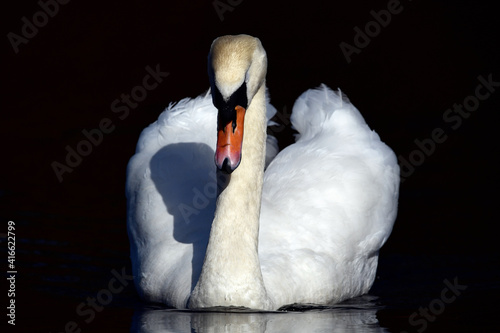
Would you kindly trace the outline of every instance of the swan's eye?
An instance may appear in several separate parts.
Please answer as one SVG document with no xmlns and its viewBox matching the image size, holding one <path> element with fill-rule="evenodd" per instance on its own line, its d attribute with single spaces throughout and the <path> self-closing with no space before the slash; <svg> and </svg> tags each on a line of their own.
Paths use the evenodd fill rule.
<svg viewBox="0 0 500 333">
<path fill-rule="evenodd" d="M 241 86 L 231 95 L 227 103 L 229 107 L 233 109 L 234 110 L 237 105 L 238 105 L 246 109 L 247 109 L 248 104 L 247 93 L 247 89 L 246 82 L 243 82 Z"/>
</svg>

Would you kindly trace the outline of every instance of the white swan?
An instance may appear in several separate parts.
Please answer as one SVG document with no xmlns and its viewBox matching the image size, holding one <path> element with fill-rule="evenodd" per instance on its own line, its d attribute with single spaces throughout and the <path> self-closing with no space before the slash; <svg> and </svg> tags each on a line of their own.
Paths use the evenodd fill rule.
<svg viewBox="0 0 500 333">
<path fill-rule="evenodd" d="M 273 310 L 294 303 L 330 304 L 368 292 L 375 277 L 379 250 L 389 236 L 396 216 L 399 184 L 399 168 L 394 154 L 367 125 L 357 109 L 344 97 L 324 86 L 304 93 L 295 103 L 291 118 L 292 124 L 299 133 L 298 141 L 275 156 L 264 173 L 267 123 L 275 110 L 266 102 L 265 78 L 267 63 L 266 54 L 259 40 L 246 35 L 220 37 L 213 42 L 210 52 L 208 68 L 212 94 L 182 100 L 162 113 L 157 121 L 144 130 L 139 140 L 136 153 L 129 162 L 127 174 L 128 224 L 134 279 L 139 295 L 147 301 L 158 302 L 177 308 L 190 308 L 240 306 L 256 309 Z M 273 157 L 276 146 L 272 139 L 267 139 L 268 159 Z"/>
</svg>

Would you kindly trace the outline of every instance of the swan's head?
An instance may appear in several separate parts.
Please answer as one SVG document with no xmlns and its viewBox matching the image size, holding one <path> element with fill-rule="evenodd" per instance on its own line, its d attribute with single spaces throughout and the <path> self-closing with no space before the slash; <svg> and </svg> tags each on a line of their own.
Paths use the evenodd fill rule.
<svg viewBox="0 0 500 333">
<path fill-rule="evenodd" d="M 218 127 L 217 146 L 215 156 L 215 163 L 220 170 L 230 173 L 236 169 L 240 163 L 243 138 L 243 130 L 245 113 L 253 98 L 264 82 L 267 68 L 267 57 L 259 39 L 246 35 L 218 37 L 212 44 L 208 59 L 208 72 L 210 81 L 213 104 L 218 110 Z"/>
</svg>

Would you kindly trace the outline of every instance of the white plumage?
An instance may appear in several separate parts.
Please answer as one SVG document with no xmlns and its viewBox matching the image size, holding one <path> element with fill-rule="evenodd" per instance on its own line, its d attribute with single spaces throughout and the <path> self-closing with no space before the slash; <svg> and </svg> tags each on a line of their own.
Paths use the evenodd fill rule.
<svg viewBox="0 0 500 333">
<path fill-rule="evenodd" d="M 290 121 L 299 134 L 295 143 L 277 154 L 276 140 L 269 136 L 267 140 L 266 169 L 263 180 L 260 213 L 257 223 L 258 238 L 249 242 L 258 242 L 258 269 L 240 276 L 228 267 L 237 267 L 251 249 L 230 249 L 211 260 L 205 258 L 216 208 L 221 216 L 234 210 L 244 211 L 253 201 L 238 201 L 239 195 L 232 194 L 239 207 L 216 207 L 217 177 L 214 159 L 217 129 L 217 110 L 213 105 L 210 93 L 169 106 L 140 136 L 136 152 L 129 163 L 127 173 L 128 226 L 135 283 L 140 295 L 147 301 L 159 302 L 178 308 L 209 306 L 243 306 L 265 309 L 275 309 L 293 303 L 330 304 L 368 292 L 375 277 L 379 250 L 389 236 L 396 216 L 399 182 L 399 169 L 395 155 L 368 126 L 359 112 L 344 96 L 323 85 L 317 89 L 308 90 L 296 100 Z M 245 229 L 236 222 L 222 228 L 223 249 L 230 246 L 232 236 Z M 269 119 L 276 111 L 268 102 L 262 99 Z M 254 292 L 253 285 L 263 278 L 264 292 Z M 256 111 L 259 98 L 249 102 L 247 113 Z M 230 182 L 244 176 L 236 170 Z M 202 268 L 206 270 L 204 283 L 199 283 Z M 244 142 L 242 163 L 250 163 L 246 159 Z M 213 272 L 209 274 L 209 265 L 213 265 Z M 249 259 L 257 253 L 248 253 Z"/>
</svg>

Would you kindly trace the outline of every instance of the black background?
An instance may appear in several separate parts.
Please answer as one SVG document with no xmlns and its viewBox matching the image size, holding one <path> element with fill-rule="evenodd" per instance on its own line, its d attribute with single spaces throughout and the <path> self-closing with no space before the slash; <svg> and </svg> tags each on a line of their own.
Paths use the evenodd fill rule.
<svg viewBox="0 0 500 333">
<path fill-rule="evenodd" d="M 61 330 L 68 318 L 74 317 L 75 307 L 87 294 L 70 290 L 85 290 L 87 281 L 109 281 L 110 269 L 128 262 L 128 246 L 124 189 L 126 164 L 133 154 L 140 131 L 154 121 L 166 106 L 185 97 L 195 97 L 207 90 L 206 57 L 212 40 L 220 35 L 246 33 L 260 38 L 267 52 L 269 64 L 267 82 L 273 104 L 283 116 L 289 114 L 296 98 L 304 91 L 324 83 L 334 89 L 340 87 L 361 112 L 369 124 L 399 157 L 407 160 L 420 154 L 424 159 L 401 185 L 399 214 L 392 235 L 382 251 L 382 256 L 397 257 L 404 263 L 406 256 L 430 258 L 435 268 L 441 266 L 440 259 L 459 256 L 475 263 L 488 256 L 498 256 L 497 236 L 498 164 L 497 127 L 500 86 L 455 129 L 442 118 L 446 111 L 475 93 L 479 75 L 500 83 L 498 23 L 495 7 L 487 2 L 405 0 L 400 3 L 401 11 L 347 62 L 339 45 L 343 42 L 354 45 L 355 27 L 362 29 L 374 19 L 370 12 L 386 9 L 389 1 L 317 2 L 270 2 L 245 0 L 229 2 L 230 9 L 218 14 L 212 1 L 120 1 L 90 2 L 72 1 L 59 7 L 58 12 L 15 52 L 8 38 L 8 33 L 22 34 L 23 16 L 33 23 L 33 15 L 42 9 L 36 0 L 4 4 L 3 74 L 1 135 L 2 149 L 0 203 L 2 221 L 16 221 L 18 280 L 18 320 L 28 322 L 33 317 L 47 322 L 52 331 Z M 75 149 L 84 138 L 82 131 L 97 128 L 103 118 L 109 118 L 115 126 L 81 163 L 59 181 L 51 165 L 55 161 L 65 164 L 66 145 Z M 122 119 L 112 112 L 111 103 L 142 83 L 147 65 L 170 74 Z M 416 140 L 428 140 L 434 128 L 441 128 L 448 139 L 435 145 L 431 154 L 416 153 Z M 92 264 L 97 267 L 93 272 L 73 273 L 87 258 L 107 258 Z M 279 127 L 275 132 L 282 147 L 292 142 L 292 131 Z M 443 276 L 453 279 L 454 272 L 436 278 L 441 285 Z M 478 279 L 492 267 L 481 267 Z M 70 282 L 63 276 L 81 275 Z M 114 319 L 112 309 L 103 318 Z M 59 287 L 69 292 L 55 292 Z"/>
</svg>

